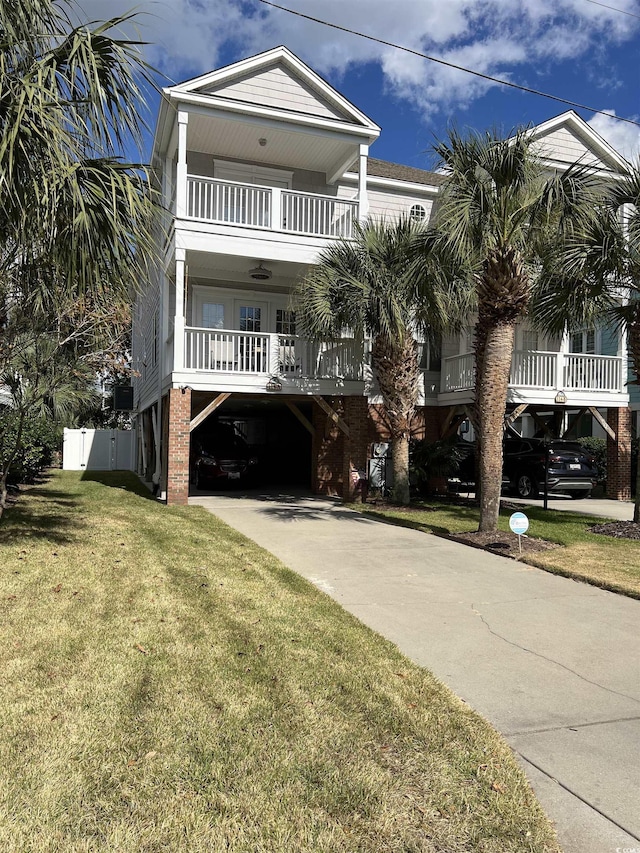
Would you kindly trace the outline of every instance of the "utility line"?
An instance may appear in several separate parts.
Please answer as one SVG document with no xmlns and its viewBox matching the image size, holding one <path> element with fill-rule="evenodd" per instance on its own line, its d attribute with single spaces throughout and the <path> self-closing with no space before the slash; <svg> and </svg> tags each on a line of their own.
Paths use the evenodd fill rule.
<svg viewBox="0 0 640 853">
<path fill-rule="evenodd" d="M 397 49 L 444 66 L 470 74 L 492 82 L 524 92 L 555 101 L 572 107 L 607 116 L 612 119 L 640 127 L 640 121 L 616 115 L 610 112 L 518 84 L 477 71 L 421 52 L 414 49 L 336 24 L 283 6 L 269 0 L 258 0 L 263 4 L 313 22 L 390 47 Z"/>
<path fill-rule="evenodd" d="M 590 3 L 624 15 L 635 18 L 640 20 L 640 15 L 633 12 L 631 12 L 608 5 L 597 0 L 584 0 Z"/>
</svg>

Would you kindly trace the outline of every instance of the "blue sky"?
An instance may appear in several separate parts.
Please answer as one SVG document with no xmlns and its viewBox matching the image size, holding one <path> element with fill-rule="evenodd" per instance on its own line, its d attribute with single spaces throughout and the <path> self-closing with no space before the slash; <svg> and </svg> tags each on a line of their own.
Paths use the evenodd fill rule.
<svg viewBox="0 0 640 853">
<path fill-rule="evenodd" d="M 383 128 L 371 156 L 424 168 L 432 164 L 429 151 L 434 139 L 443 138 L 449 125 L 481 129 L 496 126 L 508 131 L 519 124 L 538 123 L 569 108 L 561 104 L 494 84 L 352 35 L 341 33 L 264 5 L 257 0 L 137 0 L 139 35 L 150 44 L 145 49 L 148 60 L 172 81 L 180 81 L 279 44 L 285 44 Z M 281 5 L 421 51 L 488 74 L 640 121 L 640 0 L 470 0 L 278 0 Z M 578 110 L 612 145 L 628 157 L 637 157 L 640 150 L 640 127 Z M 89 19 L 104 19 L 131 8 L 128 0 L 80 0 Z"/>
</svg>

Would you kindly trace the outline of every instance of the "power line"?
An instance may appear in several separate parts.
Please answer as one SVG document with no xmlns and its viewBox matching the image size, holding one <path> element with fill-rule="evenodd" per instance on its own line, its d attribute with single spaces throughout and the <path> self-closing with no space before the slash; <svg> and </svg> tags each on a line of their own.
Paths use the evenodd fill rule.
<svg viewBox="0 0 640 853">
<path fill-rule="evenodd" d="M 640 121 L 616 115 L 610 112 L 518 84 L 499 78 L 429 55 L 408 47 L 401 45 L 330 22 L 312 16 L 283 6 L 269 0 L 258 0 L 263 4 L 307 20 L 399 50 L 456 70 L 514 89 L 558 102 L 572 107 L 607 116 L 612 119 L 628 123 L 640 128 Z"/>
<path fill-rule="evenodd" d="M 640 15 L 635 13 L 624 10 L 608 5 L 597 0 L 584 0 L 590 3 L 624 15 L 635 18 L 640 20 Z"/>
</svg>

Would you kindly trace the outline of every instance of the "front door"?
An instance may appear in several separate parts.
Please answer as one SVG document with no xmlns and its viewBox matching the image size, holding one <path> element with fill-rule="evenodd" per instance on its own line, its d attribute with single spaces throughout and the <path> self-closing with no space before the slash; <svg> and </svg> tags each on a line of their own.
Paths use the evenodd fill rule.
<svg viewBox="0 0 640 853">
<path fill-rule="evenodd" d="M 268 329 L 268 307 L 266 302 L 262 302 L 251 299 L 236 301 L 237 327 L 242 334 L 240 340 L 240 358 L 242 371 L 264 373 L 268 371 L 268 339 L 261 334 Z"/>
</svg>

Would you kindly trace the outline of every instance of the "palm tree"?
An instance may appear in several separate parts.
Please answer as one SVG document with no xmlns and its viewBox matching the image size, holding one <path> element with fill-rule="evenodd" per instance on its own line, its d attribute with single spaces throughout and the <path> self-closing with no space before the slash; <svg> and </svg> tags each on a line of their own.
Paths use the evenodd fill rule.
<svg viewBox="0 0 640 853">
<path fill-rule="evenodd" d="M 0 273 L 10 272 L 20 288 L 20 271 L 47 265 L 51 271 L 48 281 L 82 295 L 86 290 L 105 296 L 101 283 L 108 279 L 110 292 L 117 288 L 122 293 L 135 283 L 142 259 L 150 256 L 150 188 L 145 169 L 120 157 L 127 147 L 141 146 L 144 110 L 138 82 L 149 77 L 135 42 L 118 37 L 118 31 L 131 17 L 125 16 L 89 26 L 72 26 L 71 15 L 77 11 L 68 0 L 22 0 L 18 3 L 0 3 Z M 51 300 L 52 290 L 42 290 L 43 301 Z"/>
<path fill-rule="evenodd" d="M 39 415 L 43 408 L 60 411 L 77 397 L 73 377 L 87 364 L 87 353 L 105 349 L 105 319 L 121 308 L 144 277 L 144 264 L 153 263 L 151 228 L 156 201 L 146 168 L 122 158 L 122 151 L 142 146 L 144 106 L 139 85 L 150 82 L 149 70 L 139 55 L 137 43 L 119 36 L 131 15 L 85 26 L 73 25 L 80 12 L 70 0 L 22 0 L 0 3 L 0 384 L 10 396 L 18 425 L 15 447 L 4 447 L 0 461 L 0 514 L 4 502 L 7 469 L 19 446 L 24 420 Z M 73 375 L 64 360 L 70 358 L 65 336 L 74 344 Z M 69 322 L 69 305 L 73 306 L 73 324 Z M 47 370 L 59 366 L 54 378 Z"/>
<path fill-rule="evenodd" d="M 592 227 L 596 216 L 598 189 L 596 181 L 587 169 L 576 166 L 561 174 L 547 175 L 541 159 L 534 152 L 534 139 L 527 130 L 520 130 L 506 139 L 494 132 L 474 133 L 465 138 L 451 130 L 448 140 L 437 144 L 434 149 L 448 177 L 441 194 L 436 215 L 436 226 L 444 234 L 452 252 L 465 259 L 472 274 L 469 284 L 474 288 L 477 308 L 475 343 L 476 378 L 475 403 L 480 453 L 480 531 L 496 531 L 500 499 L 504 418 L 516 323 L 529 312 L 533 293 L 543 280 L 545 270 L 552 268 L 544 263 L 551 242 L 557 246 Z"/>
<path fill-rule="evenodd" d="M 441 265 L 434 263 L 428 268 L 424 260 L 416 257 L 415 243 L 426 238 L 424 228 L 405 216 L 394 221 L 372 220 L 355 226 L 353 239 L 333 243 L 321 253 L 318 261 L 298 287 L 293 297 L 302 331 L 315 339 L 338 340 L 345 329 L 351 329 L 357 339 L 371 338 L 371 366 L 380 390 L 391 435 L 394 485 L 393 500 L 401 504 L 409 504 L 409 439 L 419 393 L 419 349 L 417 338 L 434 340 L 449 321 L 450 309 L 440 275 Z"/>
<path fill-rule="evenodd" d="M 622 261 L 616 265 L 625 298 L 610 308 L 609 312 L 616 326 L 626 331 L 629 358 L 635 374 L 635 383 L 640 382 L 640 160 L 629 167 L 626 175 L 611 188 L 609 210 L 616 223 L 622 221 Z M 640 523 L 640 444 L 638 449 L 633 522 Z"/>
</svg>

